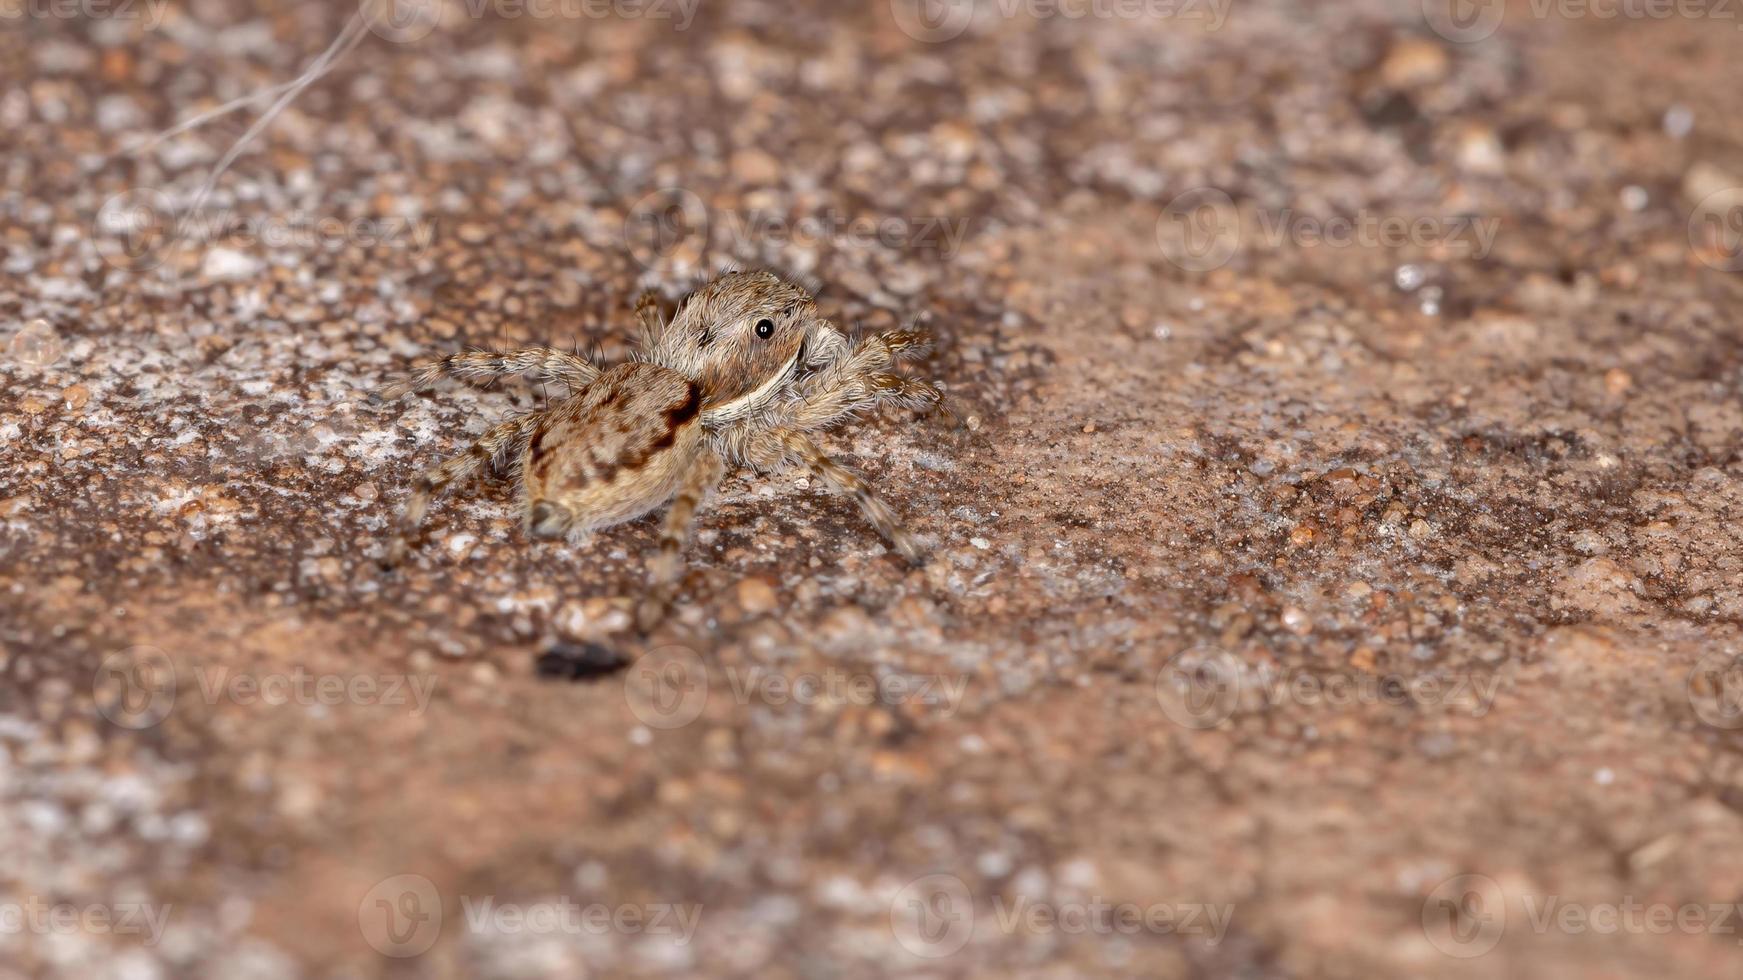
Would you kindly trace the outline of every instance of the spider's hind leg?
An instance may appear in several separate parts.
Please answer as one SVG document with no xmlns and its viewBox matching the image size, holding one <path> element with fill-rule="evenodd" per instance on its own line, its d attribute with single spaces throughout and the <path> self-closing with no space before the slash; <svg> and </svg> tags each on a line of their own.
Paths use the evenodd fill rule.
<svg viewBox="0 0 1743 980">
<path fill-rule="evenodd" d="M 423 473 L 415 480 L 384 561 L 385 566 L 394 567 L 402 562 L 408 549 L 410 538 L 422 522 L 431 500 L 450 485 L 475 477 L 526 438 L 538 416 L 529 413 L 504 422 L 492 428 L 472 444 L 465 452 L 450 458 Z"/>
<path fill-rule="evenodd" d="M 476 349 L 456 352 L 420 365 L 409 377 L 383 388 L 380 394 L 385 400 L 432 388 L 447 376 L 474 386 L 501 379 L 531 374 L 541 381 L 557 381 L 574 390 L 590 384 L 599 374 L 599 369 L 587 359 L 576 354 L 547 347 L 528 347 L 510 350 Z"/>
<path fill-rule="evenodd" d="M 649 595 L 637 610 L 638 627 L 645 635 L 666 618 L 674 601 L 684 568 L 682 552 L 696 513 L 724 473 L 723 463 L 713 451 L 705 450 L 695 462 L 669 507 L 660 535 L 659 552 L 649 563 L 650 579 Z"/>
</svg>

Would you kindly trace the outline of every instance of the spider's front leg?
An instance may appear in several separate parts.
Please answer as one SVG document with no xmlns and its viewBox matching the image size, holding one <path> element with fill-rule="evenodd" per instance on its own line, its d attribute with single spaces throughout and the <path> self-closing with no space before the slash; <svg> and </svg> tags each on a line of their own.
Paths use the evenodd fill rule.
<svg viewBox="0 0 1743 980">
<path fill-rule="evenodd" d="M 799 384 L 800 399 L 785 408 L 783 421 L 802 431 L 821 429 L 862 410 L 887 402 L 923 412 L 939 406 L 943 393 L 931 382 L 895 374 L 890 370 L 897 362 L 922 356 L 931 346 L 927 334 L 907 331 L 892 331 L 865 338 L 844 354 Z"/>
<path fill-rule="evenodd" d="M 658 555 L 649 562 L 650 593 L 637 610 L 638 627 L 645 635 L 666 618 L 674 601 L 684 566 L 682 553 L 695 515 L 712 489 L 718 484 L 724 473 L 723 461 L 711 450 L 704 448 L 699 455 L 671 503 L 662 526 Z"/>
<path fill-rule="evenodd" d="M 536 412 L 511 419 L 492 428 L 472 444 L 466 452 L 450 458 L 423 473 L 416 479 L 384 561 L 389 568 L 401 563 L 408 549 L 409 538 L 421 523 L 433 497 L 451 484 L 474 477 L 510 449 L 527 439 L 538 418 Z"/>
<path fill-rule="evenodd" d="M 745 461 L 760 469 L 774 469 L 785 463 L 796 463 L 805 467 L 812 475 L 834 491 L 851 498 L 880 534 L 909 561 L 918 564 L 924 560 L 924 552 L 892 508 L 873 492 L 863 477 L 831 459 L 812 440 L 796 429 L 787 428 L 762 432 L 740 444 Z"/>
<path fill-rule="evenodd" d="M 417 368 L 410 377 L 381 389 L 381 397 L 391 399 L 433 387 L 445 376 L 475 386 L 503 378 L 532 374 L 542 381 L 557 381 L 573 391 L 590 384 L 600 373 L 597 367 L 579 355 L 547 347 L 538 346 L 507 350 L 471 350 L 456 352 L 426 363 Z"/>
</svg>

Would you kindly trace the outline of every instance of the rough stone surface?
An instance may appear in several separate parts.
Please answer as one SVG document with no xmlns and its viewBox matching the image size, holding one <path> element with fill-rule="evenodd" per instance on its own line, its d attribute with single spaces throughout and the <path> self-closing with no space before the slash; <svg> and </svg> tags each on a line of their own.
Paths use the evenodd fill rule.
<svg viewBox="0 0 1743 980">
<path fill-rule="evenodd" d="M 907 4 L 702 2 L 693 21 L 449 3 L 442 23 L 371 33 L 236 160 L 199 216 L 164 235 L 253 110 L 129 153 L 136 140 L 300 72 L 345 26 L 352 4 L 209 2 L 75 21 L 41 9 L 0 25 L 0 914 L 0 977 L 874 976 L 1437 977 L 1736 976 L 1739 916 L 1713 920 L 1743 893 L 1743 748 L 1735 669 L 1743 611 L 1743 284 L 1737 239 L 1743 66 L 1732 21 L 1539 16 L 1515 3 L 1492 38 L 1457 44 L 1432 31 L 1417 3 L 1218 4 L 1227 19 L 980 13 L 958 36 L 929 43 Z M 826 440 L 900 507 L 933 556 L 906 568 L 850 507 L 793 475 L 732 474 L 699 524 L 679 615 L 648 638 L 632 630 L 652 521 L 602 532 L 583 550 L 527 541 L 501 481 L 442 498 L 406 568 L 382 573 L 383 538 L 414 475 L 506 414 L 560 393 L 514 384 L 373 404 L 366 395 L 419 359 L 467 344 L 572 343 L 621 358 L 638 289 L 678 296 L 692 276 L 730 260 L 816 275 L 825 309 L 863 330 L 926 322 L 956 418 L 873 417 Z M 1575 928 L 1559 911 L 1703 909 L 1706 926 Z M 85 912 L 166 911 L 161 937 L 27 917 L 57 903 Z M 537 915 L 563 899 L 620 917 L 564 930 Z M 628 915 L 701 907 L 692 934 Z M 1188 908 L 1229 910 L 1215 935 Z"/>
</svg>

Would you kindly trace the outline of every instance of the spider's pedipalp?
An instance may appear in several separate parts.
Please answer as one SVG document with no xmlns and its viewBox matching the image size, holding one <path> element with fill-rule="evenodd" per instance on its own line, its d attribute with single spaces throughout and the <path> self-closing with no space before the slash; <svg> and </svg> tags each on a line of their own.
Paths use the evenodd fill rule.
<svg viewBox="0 0 1743 980">
<path fill-rule="evenodd" d="M 540 346 L 506 350 L 471 350 L 456 352 L 421 365 L 407 378 L 383 388 L 380 396 L 386 399 L 394 399 L 411 392 L 423 391 L 435 387 L 445 376 L 475 386 L 499 379 L 531 374 L 539 380 L 561 382 L 573 391 L 591 383 L 599 374 L 598 367 L 577 354 Z"/>
<path fill-rule="evenodd" d="M 795 389 L 799 398 L 779 406 L 768 414 L 767 424 L 791 426 L 802 431 L 812 431 L 827 428 L 855 414 L 886 403 L 920 411 L 929 411 L 941 404 L 942 392 L 931 382 L 895 374 L 888 371 L 892 353 L 878 338 L 867 342 L 847 360 L 803 380 Z"/>
<path fill-rule="evenodd" d="M 871 376 L 872 397 L 879 402 L 888 402 L 917 411 L 930 411 L 938 406 L 944 397 L 942 391 L 932 382 L 889 373 L 882 373 Z"/>
<path fill-rule="evenodd" d="M 921 358 L 931 351 L 933 344 L 933 338 L 929 332 L 916 330 L 917 331 L 893 331 L 882 334 L 877 337 L 887 347 L 893 360 L 912 360 Z"/>
<path fill-rule="evenodd" d="M 801 382 L 801 390 L 818 391 L 846 385 L 857 379 L 888 371 L 896 362 L 919 358 L 930 349 L 931 341 L 929 334 L 906 331 L 891 331 L 863 338 L 855 343 L 836 333 L 841 345 L 838 352 L 820 367 L 817 373 Z M 810 363 L 817 364 L 818 358 L 812 358 Z"/>
<path fill-rule="evenodd" d="M 825 322 L 819 324 L 813 333 L 806 349 L 805 366 L 812 369 L 820 369 L 838 362 L 847 357 L 852 351 L 852 345 L 848 337 L 831 324 Z"/>
</svg>

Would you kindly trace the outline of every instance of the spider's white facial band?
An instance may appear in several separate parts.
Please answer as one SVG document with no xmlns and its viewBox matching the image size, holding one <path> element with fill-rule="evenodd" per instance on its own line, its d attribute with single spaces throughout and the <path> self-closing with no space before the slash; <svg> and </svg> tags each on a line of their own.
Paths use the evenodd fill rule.
<svg viewBox="0 0 1743 980">
<path fill-rule="evenodd" d="M 714 426 L 735 421 L 757 410 L 780 388 L 784 380 L 790 376 L 803 350 L 802 346 L 775 372 L 762 384 L 751 392 L 725 403 L 702 411 L 702 420 L 705 426 Z"/>
</svg>

